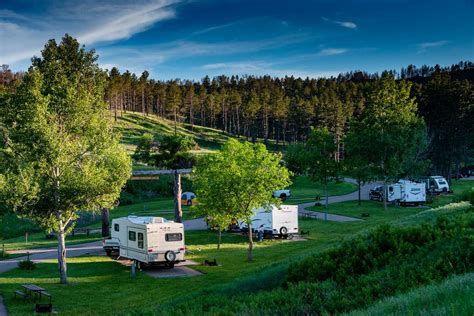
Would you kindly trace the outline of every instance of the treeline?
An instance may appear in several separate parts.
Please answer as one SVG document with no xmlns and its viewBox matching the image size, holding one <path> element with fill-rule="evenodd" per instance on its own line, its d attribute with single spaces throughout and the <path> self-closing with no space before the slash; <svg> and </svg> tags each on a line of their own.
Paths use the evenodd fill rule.
<svg viewBox="0 0 474 316">
<path fill-rule="evenodd" d="M 116 67 L 109 71 L 105 97 L 115 118 L 128 111 L 140 112 L 144 115 L 153 114 L 174 120 L 175 125 L 181 122 L 216 128 L 233 135 L 242 136 L 254 141 L 258 138 L 265 140 L 274 139 L 277 145 L 307 141 L 311 127 L 326 127 L 333 137 L 338 151 L 334 154 L 336 161 L 344 157 L 344 138 L 349 129 L 350 123 L 359 119 L 367 107 L 367 99 L 373 89 L 374 84 L 383 78 L 383 74 L 371 74 L 359 71 L 341 74 L 337 77 L 316 79 L 291 77 L 277 78 L 266 76 L 219 76 L 211 79 L 207 76 L 200 81 L 178 80 L 161 81 L 148 78 L 149 74 L 146 70 L 139 77 L 128 71 L 121 73 Z M 425 157 L 433 161 L 434 171 L 450 177 L 452 166 L 456 168 L 471 160 L 473 144 L 473 100 L 474 64 L 468 60 L 448 67 L 410 65 L 398 72 L 391 70 L 385 72 L 400 81 L 412 81 L 411 94 L 418 105 L 417 112 L 427 123 L 430 145 Z M 12 79 L 0 86 L 14 86 L 17 80 Z M 4 66 L 0 78 L 16 76 L 10 73 L 6 75 Z"/>
</svg>

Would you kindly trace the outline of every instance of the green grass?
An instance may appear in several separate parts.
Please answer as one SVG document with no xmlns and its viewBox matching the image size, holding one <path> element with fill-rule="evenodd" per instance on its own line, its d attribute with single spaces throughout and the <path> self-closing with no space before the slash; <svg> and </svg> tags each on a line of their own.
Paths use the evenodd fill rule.
<svg viewBox="0 0 474 316">
<path fill-rule="evenodd" d="M 205 274 L 198 277 L 171 279 L 154 279 L 141 274 L 134 280 L 130 279 L 129 269 L 107 258 L 101 257 L 68 258 L 68 269 L 71 285 L 63 286 L 58 284 L 56 262 L 38 264 L 37 270 L 31 271 L 12 270 L 0 276 L 0 290 L 4 296 L 11 315 L 23 315 L 32 309 L 32 305 L 13 300 L 12 294 L 21 284 L 34 283 L 46 288 L 53 296 L 53 303 L 61 315 L 89 314 L 94 315 L 109 314 L 112 308 L 115 312 L 146 308 L 150 308 L 177 298 L 207 289 L 211 290 L 221 286 L 234 290 L 246 286 L 250 288 L 264 287 L 272 282 L 278 282 L 279 278 L 278 272 L 289 263 L 338 245 L 341 240 L 372 227 L 376 224 L 406 217 L 405 213 L 395 212 L 389 217 L 384 217 L 375 222 L 365 221 L 348 223 L 328 222 L 312 219 L 300 219 L 300 229 L 310 232 L 306 241 L 286 241 L 270 240 L 255 244 L 253 263 L 246 262 L 247 247 L 246 237 L 236 234 L 224 234 L 223 239 L 224 243 L 221 250 L 216 249 L 217 234 L 213 232 L 203 231 L 191 231 L 186 233 L 186 243 L 188 250 L 187 259 L 202 262 L 206 259 L 217 259 L 218 267 L 195 266 L 195 268 Z M 276 275 L 269 279 L 270 283 L 254 281 L 257 276 L 265 274 L 272 270 Z"/>
<path fill-rule="evenodd" d="M 453 276 L 438 284 L 431 284 L 397 296 L 387 298 L 377 303 L 366 309 L 359 310 L 349 313 L 350 316 L 388 315 L 472 315 L 474 308 L 474 273 L 466 273 L 468 274 Z"/>
<path fill-rule="evenodd" d="M 459 198 L 459 195 L 463 193 L 465 191 L 474 188 L 474 181 L 472 180 L 452 180 L 451 187 L 453 194 L 451 194 L 435 196 L 433 202 L 432 206 L 435 207 L 445 205 L 453 202 L 457 202 Z"/>
<path fill-rule="evenodd" d="M 18 237 L 6 239 L 0 241 L 5 247 L 6 252 L 13 250 L 21 250 L 43 248 L 48 248 L 57 247 L 57 238 L 50 239 L 46 239 L 46 233 L 36 233 L 28 236 L 28 243 L 25 242 L 25 236 Z M 88 236 L 80 234 L 82 235 L 70 236 L 69 234 L 66 238 L 66 244 L 71 245 L 83 243 L 90 242 L 102 239 L 101 234 L 91 234 Z"/>
<path fill-rule="evenodd" d="M 321 197 L 325 197 L 324 186 L 322 183 L 313 181 L 307 176 L 298 176 L 293 179 L 293 183 L 290 187 L 292 195 L 284 204 L 298 204 L 310 202 L 314 202 L 317 195 Z M 330 196 L 343 195 L 351 193 L 357 190 L 357 186 L 354 184 L 346 182 L 333 182 L 328 183 L 328 191 Z"/>
<path fill-rule="evenodd" d="M 390 204 L 386 212 L 383 203 L 372 201 L 362 201 L 360 206 L 357 201 L 349 201 L 332 204 L 329 204 L 327 209 L 322 206 L 313 206 L 305 209 L 312 211 L 325 212 L 332 214 L 341 215 L 362 219 L 368 223 L 379 223 L 393 220 L 420 212 L 427 208 L 415 207 L 396 207 Z M 368 217 L 361 216 L 364 213 L 369 213 Z"/>
<path fill-rule="evenodd" d="M 167 135 L 174 135 L 174 122 L 155 115 L 149 115 L 144 117 L 138 113 L 129 112 L 123 114 L 123 117 L 119 116 L 115 125 L 116 129 L 122 133 L 122 141 L 132 153 L 140 137 L 145 133 L 150 133 L 156 136 Z M 206 153 L 217 149 L 227 140 L 232 136 L 225 133 L 219 130 L 195 125 L 192 129 L 190 124 L 182 123 L 178 123 L 177 130 L 178 134 L 185 136 L 190 136 L 194 138 L 199 145 L 200 150 L 195 153 Z"/>
</svg>

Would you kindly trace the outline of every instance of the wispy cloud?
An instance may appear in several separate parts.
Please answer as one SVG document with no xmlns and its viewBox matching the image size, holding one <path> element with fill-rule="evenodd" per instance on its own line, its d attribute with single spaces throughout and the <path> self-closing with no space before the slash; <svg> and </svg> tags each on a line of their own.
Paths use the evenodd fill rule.
<svg viewBox="0 0 474 316">
<path fill-rule="evenodd" d="M 357 28 L 357 24 L 351 21 L 344 21 L 332 20 L 325 17 L 322 17 L 322 18 L 324 21 L 332 23 L 340 26 L 343 27 L 351 29 L 355 29 Z"/>
<path fill-rule="evenodd" d="M 317 55 L 320 56 L 330 56 L 343 54 L 347 52 L 349 50 L 342 48 L 324 48 L 326 49 L 321 49 Z"/>
<path fill-rule="evenodd" d="M 151 1 L 139 0 L 131 2 L 122 0 L 109 0 L 98 3 L 91 0 L 83 0 L 78 3 L 66 2 L 53 8 L 39 19 L 19 14 L 10 10 L 0 10 L 0 38 L 13 39 L 6 45 L 2 45 L 0 57 L 0 62 L 9 64 L 30 58 L 39 52 L 46 41 L 51 38 L 59 38 L 66 32 L 78 38 L 82 44 L 91 44 L 114 41 L 129 38 L 135 34 L 144 31 L 159 22 L 176 17 L 176 4 L 184 0 L 155 0 Z"/>
<path fill-rule="evenodd" d="M 450 42 L 445 40 L 439 40 L 441 41 L 427 42 L 420 43 L 416 46 L 418 47 L 418 51 L 421 52 L 427 51 L 427 50 L 432 48 L 444 46 L 448 44 Z"/>
</svg>

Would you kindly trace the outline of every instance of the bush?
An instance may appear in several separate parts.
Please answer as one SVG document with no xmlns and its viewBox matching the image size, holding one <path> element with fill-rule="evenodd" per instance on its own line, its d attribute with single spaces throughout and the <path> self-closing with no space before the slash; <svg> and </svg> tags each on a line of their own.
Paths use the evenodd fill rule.
<svg viewBox="0 0 474 316">
<path fill-rule="evenodd" d="M 32 270 L 36 269 L 36 264 L 32 261 L 28 259 L 29 260 L 24 260 L 19 262 L 18 265 L 19 269 L 24 270 Z"/>
<path fill-rule="evenodd" d="M 474 187 L 473 187 L 469 190 L 464 191 L 461 195 L 461 199 L 462 201 L 466 201 L 470 203 L 472 205 L 474 205 Z"/>
</svg>

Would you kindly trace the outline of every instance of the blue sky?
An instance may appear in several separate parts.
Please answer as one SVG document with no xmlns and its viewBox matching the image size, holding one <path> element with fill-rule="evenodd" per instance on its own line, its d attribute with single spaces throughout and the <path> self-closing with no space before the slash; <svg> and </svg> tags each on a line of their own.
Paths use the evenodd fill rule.
<svg viewBox="0 0 474 316">
<path fill-rule="evenodd" d="M 107 1 L 89 0 L 1 0 L 0 5 L 0 64 L 9 64 L 13 70 L 27 70 L 32 55 L 38 55 L 47 40 L 51 38 L 60 39 L 66 32 L 77 38 L 88 48 L 95 48 L 100 57 L 98 63 L 109 69 L 115 65 L 122 71 L 128 69 L 138 74 L 147 69 L 155 79 L 201 79 L 204 75 L 239 74 L 315 77 L 328 76 L 352 70 L 380 71 L 386 69 L 398 69 L 409 64 L 449 65 L 462 60 L 474 60 L 474 0 L 429 1 L 419 0 L 375 0 L 341 1 L 330 0 L 296 1 L 178 0 L 111 0 Z"/>
</svg>

